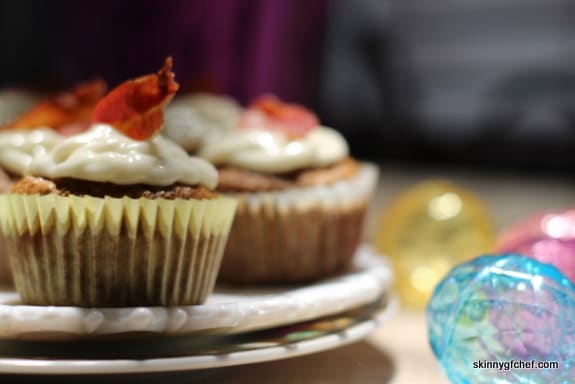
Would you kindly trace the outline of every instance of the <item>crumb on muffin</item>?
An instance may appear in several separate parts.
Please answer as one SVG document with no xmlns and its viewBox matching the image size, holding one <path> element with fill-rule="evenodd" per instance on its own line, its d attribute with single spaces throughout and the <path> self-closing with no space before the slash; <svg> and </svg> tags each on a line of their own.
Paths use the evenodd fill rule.
<svg viewBox="0 0 575 384">
<path fill-rule="evenodd" d="M 175 184 L 168 186 L 154 186 L 142 184 L 126 185 L 121 185 L 105 182 L 98 182 L 88 181 L 66 178 L 53 180 L 49 180 L 41 177 L 26 176 L 15 183 L 12 188 L 11 192 L 17 194 L 39 194 L 44 195 L 53 193 L 63 196 L 75 195 L 82 196 L 104 197 L 106 196 L 120 198 L 125 196 L 132 198 L 163 199 L 173 200 L 177 198 L 186 199 L 212 199 L 218 197 L 216 193 L 202 186 L 191 186 L 180 184 Z"/>
<path fill-rule="evenodd" d="M 283 190 L 294 187 L 309 187 L 321 185 L 329 185 L 341 180 L 346 180 L 351 178 L 356 175 L 359 169 L 359 163 L 349 157 L 330 166 L 307 169 L 281 175 L 268 175 L 257 172 L 250 171 L 232 167 L 222 167 L 218 169 L 219 175 L 218 191 L 227 192 L 259 192 Z"/>
</svg>

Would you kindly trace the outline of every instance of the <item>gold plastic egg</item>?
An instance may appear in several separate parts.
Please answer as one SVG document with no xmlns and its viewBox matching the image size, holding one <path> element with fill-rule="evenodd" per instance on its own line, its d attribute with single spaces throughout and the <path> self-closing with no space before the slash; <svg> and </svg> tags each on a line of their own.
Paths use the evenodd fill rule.
<svg viewBox="0 0 575 384">
<path fill-rule="evenodd" d="M 481 200 L 472 193 L 447 181 L 441 180 L 433 180 L 416 185 L 402 193 L 389 207 L 382 216 L 377 231 L 376 245 L 379 250 L 390 258 L 395 273 L 396 289 L 403 304 L 412 307 L 423 308 L 431 296 L 434 288 L 441 279 L 454 265 L 477 256 L 489 250 L 495 241 L 495 230 L 489 212 Z"/>
</svg>

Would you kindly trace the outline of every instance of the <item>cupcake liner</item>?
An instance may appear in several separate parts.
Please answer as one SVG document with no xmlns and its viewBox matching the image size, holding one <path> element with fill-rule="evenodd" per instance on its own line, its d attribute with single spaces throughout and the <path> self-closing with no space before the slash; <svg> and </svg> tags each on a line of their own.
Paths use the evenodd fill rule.
<svg viewBox="0 0 575 384">
<path fill-rule="evenodd" d="M 208 200 L 104 198 L 50 195 L 11 195 L 0 196 L 0 211 L 6 212 L 0 219 L 11 260 L 16 288 L 25 303 L 35 305 L 106 306 L 110 307 L 144 305 L 158 305 L 164 306 L 201 304 L 212 291 L 233 217 L 236 203 L 233 199 L 222 197 Z"/>
<path fill-rule="evenodd" d="M 233 195 L 238 201 L 238 207 L 228 241 L 219 277 L 221 281 L 233 283 L 287 283 L 307 281 L 338 274 L 347 268 L 361 239 L 365 213 L 376 185 L 378 172 L 375 166 L 368 164 L 362 164 L 358 173 L 354 178 L 337 182 L 331 185 L 264 193 L 242 193 Z"/>
</svg>

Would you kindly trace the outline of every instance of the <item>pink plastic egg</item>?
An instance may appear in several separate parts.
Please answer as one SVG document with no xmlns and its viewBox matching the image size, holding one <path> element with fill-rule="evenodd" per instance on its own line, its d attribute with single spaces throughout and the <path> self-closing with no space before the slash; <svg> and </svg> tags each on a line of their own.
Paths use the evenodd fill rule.
<svg viewBox="0 0 575 384">
<path fill-rule="evenodd" d="M 575 282 L 575 209 L 561 212 L 544 212 L 526 219 L 510 227 L 502 233 L 497 242 L 496 252 L 503 253 L 515 252 L 534 258 L 538 261 L 554 265 L 573 282 Z"/>
</svg>

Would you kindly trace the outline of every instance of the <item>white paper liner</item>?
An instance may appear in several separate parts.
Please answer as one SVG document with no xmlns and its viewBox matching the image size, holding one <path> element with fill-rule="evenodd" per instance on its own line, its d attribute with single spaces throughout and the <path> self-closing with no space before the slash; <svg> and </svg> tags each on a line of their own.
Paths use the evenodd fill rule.
<svg viewBox="0 0 575 384">
<path fill-rule="evenodd" d="M 106 198 L 48 195 L 11 195 L 0 196 L 0 211 L 5 212 L 0 218 L 12 264 L 16 288 L 25 303 L 39 305 L 114 306 L 153 305 L 178 305 L 202 303 L 213 289 L 233 216 L 236 203 L 233 199 L 223 197 L 207 200 Z"/>
</svg>

